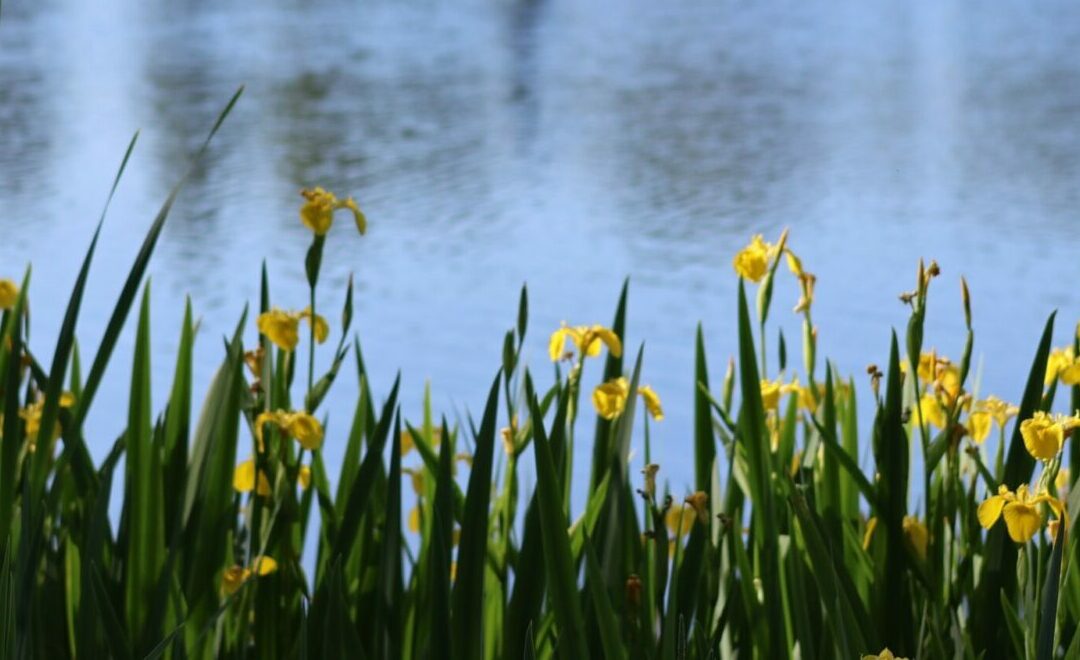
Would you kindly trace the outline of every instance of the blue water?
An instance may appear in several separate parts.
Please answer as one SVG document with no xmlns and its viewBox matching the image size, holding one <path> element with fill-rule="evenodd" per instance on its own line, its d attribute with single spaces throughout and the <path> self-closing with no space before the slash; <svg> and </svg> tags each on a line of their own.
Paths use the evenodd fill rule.
<svg viewBox="0 0 1080 660">
<path fill-rule="evenodd" d="M 127 141 L 137 128 L 142 134 L 104 230 L 80 327 L 84 357 L 92 353 L 143 233 L 220 109 L 240 84 L 247 90 L 172 212 L 152 264 L 155 400 L 163 402 L 171 377 L 183 297 L 189 294 L 202 321 L 195 380 L 206 384 L 221 357 L 220 339 L 258 295 L 258 268 L 266 258 L 276 304 L 304 306 L 303 262 L 309 234 L 298 221 L 299 188 L 317 184 L 357 197 L 370 218 L 370 233 L 360 239 L 343 216 L 328 239 L 322 299 L 334 327 L 349 272 L 358 282 L 356 319 L 377 392 L 384 396 L 398 368 L 403 372 L 405 414 L 417 419 L 425 380 L 430 380 L 436 407 L 453 417 L 477 412 L 500 360 L 502 334 L 514 323 L 519 286 L 528 282 L 531 303 L 527 358 L 542 384 L 551 381 L 545 341 L 558 323 L 609 323 L 623 277 L 631 277 L 628 345 L 647 344 L 644 377 L 663 397 L 668 419 L 653 427 L 654 457 L 677 492 L 692 481 L 693 331 L 703 321 L 715 383 L 735 345 L 735 286 L 730 257 L 754 233 L 791 229 L 791 244 L 819 279 L 814 314 L 822 352 L 865 387 L 864 366 L 886 361 L 890 328 L 903 328 L 907 316 L 896 295 L 912 287 L 918 258 L 937 258 L 944 274 L 933 285 L 926 343 L 956 358 L 963 344 L 958 277 L 966 274 L 974 296 L 975 354 L 983 363 L 980 391 L 1017 400 L 1043 323 L 1053 308 L 1061 311 L 1057 343 L 1065 343 L 1080 313 L 1080 218 L 1080 5 L 1068 1 L 982 3 L 971 1 L 822 2 L 470 0 L 447 2 L 82 2 L 5 0 L 0 27 L 0 277 L 18 277 L 32 260 L 33 347 L 48 355 L 82 254 Z M 92 452 L 100 459 L 122 428 L 133 331 L 127 328 L 88 426 Z M 354 372 L 347 369 L 329 404 L 328 460 L 335 475 L 355 394 Z M 772 318 L 786 326 L 795 365 L 800 365 L 795 285 L 786 278 L 777 291 Z M 582 442 L 578 464 L 583 475 L 590 453 Z"/>
</svg>

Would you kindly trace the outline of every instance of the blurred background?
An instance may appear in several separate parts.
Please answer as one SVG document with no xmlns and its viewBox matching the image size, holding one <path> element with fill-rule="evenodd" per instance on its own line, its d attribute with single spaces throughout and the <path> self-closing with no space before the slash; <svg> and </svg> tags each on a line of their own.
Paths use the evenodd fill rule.
<svg viewBox="0 0 1080 660">
<path fill-rule="evenodd" d="M 519 288 L 528 283 L 531 309 L 526 359 L 544 387 L 552 381 L 546 338 L 560 322 L 610 324 L 622 280 L 630 277 L 627 346 L 646 345 L 643 379 L 662 396 L 668 418 L 652 428 L 654 457 L 677 493 L 692 483 L 693 335 L 702 322 L 715 386 L 735 348 L 736 279 L 730 259 L 756 232 L 773 241 L 788 226 L 791 246 L 819 279 L 814 311 L 822 354 L 857 381 L 864 411 L 870 398 L 864 368 L 887 360 L 890 329 L 903 329 L 908 312 L 896 295 L 913 287 L 918 258 L 937 259 L 943 274 L 932 286 L 926 345 L 958 359 L 964 340 L 958 276 L 966 275 L 973 294 L 978 392 L 1018 400 L 1046 316 L 1060 310 L 1055 344 L 1066 344 L 1080 315 L 1080 218 L 1080 5 L 1067 1 L 924 0 L 811 2 L 498 0 L 318 2 L 4 1 L 0 30 L 0 277 L 19 279 L 32 261 L 32 347 L 49 356 L 71 286 L 124 149 L 136 128 L 143 132 L 104 228 L 79 328 L 84 360 L 93 354 L 123 279 L 153 217 L 225 103 L 240 84 L 246 91 L 174 208 L 151 264 L 156 400 L 159 410 L 169 387 L 185 294 L 201 318 L 195 378 L 205 387 L 222 356 L 221 336 L 232 329 L 246 303 L 257 305 L 260 263 L 266 259 L 275 304 L 292 309 L 306 305 L 303 256 L 311 236 L 297 216 L 301 187 L 319 185 L 357 198 L 371 225 L 362 239 L 345 213 L 329 235 L 320 300 L 336 341 L 345 283 L 355 273 L 358 328 L 378 397 L 401 369 L 406 416 L 416 420 L 428 379 L 437 409 L 453 418 L 478 412 L 500 361 L 502 334 L 514 324 Z M 86 430 L 96 460 L 123 429 L 135 319 L 131 319 Z M 326 454 L 330 474 L 336 474 L 355 400 L 355 370 L 347 367 L 330 400 Z M 802 372 L 796 284 L 785 272 L 775 295 L 769 339 L 774 350 L 778 323 L 787 330 L 791 366 Z M 602 367 L 592 362 L 585 382 L 591 387 Z M 578 444 L 585 465 L 592 448 Z"/>
</svg>

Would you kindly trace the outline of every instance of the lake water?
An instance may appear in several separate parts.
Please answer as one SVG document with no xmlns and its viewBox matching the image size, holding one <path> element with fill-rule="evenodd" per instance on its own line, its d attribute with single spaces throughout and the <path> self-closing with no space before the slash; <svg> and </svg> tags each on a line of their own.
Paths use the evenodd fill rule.
<svg viewBox="0 0 1080 660">
<path fill-rule="evenodd" d="M 653 428 L 655 455 L 677 491 L 692 481 L 693 328 L 703 321 L 715 381 L 735 347 L 736 283 L 730 257 L 755 232 L 774 240 L 784 226 L 819 285 L 815 311 L 822 353 L 865 386 L 865 364 L 886 361 L 890 328 L 903 328 L 907 314 L 896 295 L 912 287 L 918 258 L 937 258 L 944 275 L 933 285 L 927 344 L 957 357 L 963 342 L 958 276 L 965 274 L 973 292 L 977 358 L 983 358 L 982 391 L 1017 400 L 1043 323 L 1053 308 L 1061 311 L 1057 342 L 1065 343 L 1080 313 L 1080 5 L 1068 1 L 982 3 L 973 1 L 817 2 L 486 0 L 442 2 L 85 2 L 6 0 L 0 29 L 0 277 L 17 277 L 33 261 L 33 346 L 50 354 L 67 296 L 117 165 L 134 129 L 143 132 L 104 230 L 80 327 L 84 356 L 93 350 L 145 230 L 224 103 L 240 84 L 246 92 L 174 209 L 152 263 L 156 401 L 162 401 L 169 385 L 183 299 L 189 293 L 202 323 L 195 379 L 206 384 L 221 356 L 220 341 L 248 302 L 257 303 L 259 265 L 266 258 L 277 304 L 304 306 L 303 257 L 310 234 L 298 221 L 299 188 L 318 184 L 357 197 L 370 219 L 370 234 L 360 239 L 344 216 L 328 237 L 322 302 L 335 323 L 348 273 L 358 282 L 356 320 L 380 397 L 401 368 L 406 416 L 417 419 L 425 380 L 431 381 L 437 407 L 451 414 L 477 413 L 500 358 L 502 333 L 514 323 L 519 286 L 528 282 L 531 305 L 527 358 L 544 384 L 551 380 L 545 340 L 558 323 L 610 322 L 622 278 L 631 276 L 628 345 L 646 342 L 644 377 L 663 396 L 668 419 Z M 123 427 L 133 330 L 130 321 L 87 429 L 99 460 Z M 356 384 L 349 368 L 329 405 L 328 461 L 339 461 Z M 798 366 L 797 290 L 787 278 L 776 294 L 773 318 L 785 323 Z M 579 446 L 582 474 L 590 448 Z"/>
</svg>

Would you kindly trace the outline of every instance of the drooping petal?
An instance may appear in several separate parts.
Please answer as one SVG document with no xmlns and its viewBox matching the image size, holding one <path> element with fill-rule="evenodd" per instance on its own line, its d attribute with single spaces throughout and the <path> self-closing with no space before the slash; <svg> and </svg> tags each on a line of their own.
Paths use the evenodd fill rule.
<svg viewBox="0 0 1080 660">
<path fill-rule="evenodd" d="M 658 395 L 650 385 L 643 385 L 638 388 L 638 392 L 641 396 L 650 415 L 657 421 L 662 421 L 664 416 L 660 400 Z"/>
<path fill-rule="evenodd" d="M 602 326 L 596 325 L 591 330 L 595 337 L 605 344 L 612 355 L 617 358 L 621 357 L 622 353 L 622 345 L 618 336 L 611 330 Z"/>
<path fill-rule="evenodd" d="M 348 209 L 353 213 L 355 222 L 358 232 L 362 235 L 366 234 L 367 224 L 366 216 L 359 208 L 353 197 L 348 197 L 342 204 L 342 208 Z"/>
<path fill-rule="evenodd" d="M 312 326 L 316 341 L 321 344 L 325 342 L 329 334 L 329 326 L 325 318 L 318 314 L 313 315 L 309 306 L 301 312 L 301 317 Z"/>
<path fill-rule="evenodd" d="M 1016 542 L 1023 543 L 1029 542 L 1042 525 L 1043 520 L 1036 507 L 1030 504 L 1015 502 L 1011 502 L 1005 505 L 1002 514 L 1005 520 L 1010 537 Z"/>
</svg>

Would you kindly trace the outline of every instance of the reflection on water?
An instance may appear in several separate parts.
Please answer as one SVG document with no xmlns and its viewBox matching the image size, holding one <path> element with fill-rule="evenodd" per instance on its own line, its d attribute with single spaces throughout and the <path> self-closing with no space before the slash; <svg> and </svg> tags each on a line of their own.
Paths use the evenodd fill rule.
<svg viewBox="0 0 1080 660">
<path fill-rule="evenodd" d="M 91 351 L 146 226 L 222 106 L 240 83 L 247 92 L 176 206 L 152 266 L 158 396 L 168 385 L 183 294 L 190 294 L 203 321 L 197 377 L 205 383 L 220 356 L 218 340 L 257 293 L 258 268 L 265 257 L 278 303 L 302 307 L 302 258 L 308 237 L 296 218 L 299 188 L 320 183 L 361 200 L 372 222 L 367 238 L 336 226 L 327 248 L 324 305 L 336 310 L 349 272 L 358 276 L 358 324 L 379 387 L 402 368 L 411 413 L 429 377 L 441 407 L 461 413 L 478 404 L 499 360 L 501 332 L 513 322 L 518 286 L 527 280 L 533 303 L 529 361 L 546 378 L 544 339 L 557 323 L 607 321 L 623 276 L 631 275 L 630 344 L 647 341 L 646 378 L 664 395 L 670 415 L 656 432 L 659 460 L 675 485 L 689 481 L 692 328 L 703 320 L 715 371 L 734 349 L 734 286 L 729 258 L 753 231 L 775 236 L 784 225 L 818 281 L 822 349 L 848 374 L 885 359 L 889 327 L 902 327 L 905 312 L 894 296 L 909 287 L 918 256 L 938 258 L 946 275 L 934 287 L 928 344 L 955 355 L 962 347 L 957 275 L 967 274 L 975 297 L 976 353 L 985 356 L 981 390 L 1016 399 L 1042 322 L 1053 307 L 1070 326 L 1080 309 L 1075 249 L 1080 182 L 1080 6 L 1067 2 L 979 4 L 970 0 L 818 3 L 792 2 L 573 3 L 567 0 L 326 3 L 81 2 L 5 2 L 0 41 L 0 276 L 13 276 L 34 261 L 35 346 L 47 353 L 96 214 L 131 132 L 144 129 L 103 237 L 81 332 Z M 121 406 L 131 338 L 126 336 L 91 427 L 94 453 L 101 454 L 122 423 L 101 412 Z M 792 284 L 778 292 L 776 317 L 795 338 L 798 326 L 784 311 L 798 296 Z M 331 402 L 331 428 L 343 432 L 351 393 L 342 388 Z"/>
</svg>

